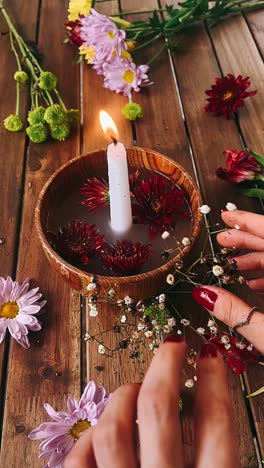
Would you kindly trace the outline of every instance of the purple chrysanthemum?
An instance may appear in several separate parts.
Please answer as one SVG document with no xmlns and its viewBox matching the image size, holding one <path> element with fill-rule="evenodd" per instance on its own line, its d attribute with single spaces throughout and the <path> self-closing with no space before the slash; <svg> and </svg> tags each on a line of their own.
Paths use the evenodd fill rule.
<svg viewBox="0 0 264 468">
<path fill-rule="evenodd" d="M 36 331 L 41 329 L 40 323 L 34 315 L 39 313 L 41 309 L 46 303 L 46 301 L 38 302 L 42 295 L 39 291 L 39 287 L 29 290 L 29 280 L 27 279 L 22 283 L 15 282 L 8 276 L 6 280 L 0 276 L 0 343 L 2 342 L 5 336 L 7 327 L 12 337 L 24 348 L 29 348 L 30 346 L 27 335 L 29 330 Z"/>
<path fill-rule="evenodd" d="M 116 93 L 122 93 L 126 96 L 129 96 L 133 90 L 137 92 L 140 91 L 140 87 L 150 84 L 147 74 L 149 68 L 148 65 L 143 65 L 137 66 L 134 62 L 117 57 L 110 63 L 106 63 L 104 66 L 104 73 L 105 77 L 104 82 L 104 87 L 113 91 L 116 91 Z"/>
<path fill-rule="evenodd" d="M 44 407 L 48 414 L 54 421 L 42 423 L 35 429 L 31 431 L 28 437 L 32 440 L 46 439 L 41 442 L 39 447 L 42 451 L 39 457 L 41 459 L 48 459 L 45 468 L 63 468 L 63 461 L 79 437 L 82 432 L 97 424 L 98 419 L 103 411 L 109 398 L 103 386 L 97 387 L 94 381 L 90 381 L 86 386 L 79 402 L 71 396 L 67 401 L 67 411 L 62 411 L 56 412 L 51 405 L 45 402 Z"/>
<path fill-rule="evenodd" d="M 123 50 L 126 49 L 125 38 L 126 34 L 125 31 L 118 29 L 113 21 L 109 18 L 97 12 L 93 9 L 91 9 L 91 14 L 80 19 L 81 25 L 80 32 L 80 36 L 83 42 L 89 47 L 95 47 L 96 51 L 96 62 L 110 61 L 115 51 L 120 56 Z"/>
</svg>

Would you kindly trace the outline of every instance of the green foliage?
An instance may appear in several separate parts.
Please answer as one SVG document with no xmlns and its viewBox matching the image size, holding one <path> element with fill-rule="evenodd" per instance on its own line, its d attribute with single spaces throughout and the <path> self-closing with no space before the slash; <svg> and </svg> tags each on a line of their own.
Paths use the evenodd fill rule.
<svg viewBox="0 0 264 468">
<path fill-rule="evenodd" d="M 51 72 L 47 71 L 45 72 L 41 72 L 39 79 L 38 86 L 43 90 L 47 91 L 51 91 L 55 89 L 57 85 L 57 77 Z"/>
<path fill-rule="evenodd" d="M 70 135 L 70 127 L 67 123 L 63 123 L 58 126 L 51 126 L 51 136 L 54 140 L 63 141 Z"/>
<path fill-rule="evenodd" d="M 37 124 L 30 125 L 30 126 L 26 128 L 26 132 L 30 140 L 35 143 L 42 143 L 46 141 L 48 137 L 48 129 L 45 123 L 35 123 Z"/>
<path fill-rule="evenodd" d="M 143 117 L 143 112 L 142 108 L 139 104 L 132 102 L 133 103 L 128 103 L 123 107 L 121 111 L 122 113 L 127 119 L 132 121 Z"/>
<path fill-rule="evenodd" d="M 248 188 L 246 189 L 241 189 L 241 192 L 245 195 L 251 198 L 257 198 L 264 199 L 264 190 L 259 188 Z"/>
<path fill-rule="evenodd" d="M 40 106 L 35 109 L 31 111 L 28 113 L 28 117 L 27 119 L 30 125 L 32 125 L 40 123 L 44 123 L 44 119 L 45 109 L 43 106 Z"/>
<path fill-rule="evenodd" d="M 21 118 L 18 115 L 14 114 L 10 114 L 9 116 L 4 119 L 4 126 L 8 131 L 13 132 L 17 132 L 23 129 L 23 125 Z"/>
<path fill-rule="evenodd" d="M 28 74 L 25 72 L 21 70 L 19 70 L 15 72 L 14 76 L 14 80 L 20 83 L 24 83 L 28 81 Z"/>
</svg>

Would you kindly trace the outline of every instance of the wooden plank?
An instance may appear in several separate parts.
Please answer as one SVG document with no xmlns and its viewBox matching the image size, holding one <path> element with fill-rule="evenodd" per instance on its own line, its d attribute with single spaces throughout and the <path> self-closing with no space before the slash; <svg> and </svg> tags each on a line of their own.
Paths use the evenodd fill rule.
<svg viewBox="0 0 264 468">
<path fill-rule="evenodd" d="M 226 19 L 222 24 L 212 29 L 211 34 L 223 73 L 232 73 L 236 75 L 240 74 L 243 76 L 250 76 L 252 89 L 257 89 L 257 95 L 251 98 L 245 99 L 245 107 L 239 110 L 239 118 L 242 131 L 247 145 L 255 151 L 264 154 L 263 123 L 263 112 L 264 90 L 263 79 L 264 65 L 253 38 L 242 16 L 241 16 Z"/>
<path fill-rule="evenodd" d="M 262 10 L 253 11 L 245 14 L 245 17 L 251 32 L 253 36 L 259 50 L 262 56 L 263 59 L 264 57 L 264 9 L 260 9 Z"/>
<path fill-rule="evenodd" d="M 37 443 L 30 442 L 27 438 L 28 433 L 39 424 L 48 419 L 43 407 L 44 402 L 49 402 L 58 409 L 65 408 L 67 395 L 73 395 L 78 398 L 80 394 L 80 317 L 79 296 L 72 292 L 52 270 L 44 257 L 36 233 L 33 222 L 36 199 L 45 181 L 60 165 L 79 152 L 79 139 L 77 131 L 70 139 L 62 143 L 49 143 L 42 145 L 30 145 L 27 164 L 24 203 L 18 267 L 18 279 L 21 280 L 28 276 L 33 278 L 33 284 L 38 283 L 44 296 L 48 301 L 46 312 L 43 316 L 44 326 L 42 331 L 31 335 L 31 348 L 27 351 L 12 341 L 9 358 L 9 368 L 4 419 L 4 433 L 1 466 L 13 468 L 20 466 L 39 467 Z M 60 88 L 66 98 L 66 105 L 78 108 L 78 67 L 73 64 L 73 51 L 63 44 L 64 24 L 66 18 L 67 0 L 55 3 L 50 0 L 42 3 L 39 46 L 45 56 L 45 67 L 54 71 L 59 77 Z"/>
<path fill-rule="evenodd" d="M 8 132 L 1 123 L 0 130 L 1 151 L 0 164 L 1 183 L 0 188 L 0 200 L 1 216 L 0 237 L 1 241 L 0 248 L 0 275 L 5 278 L 14 274 L 16 266 L 17 232 L 19 225 L 19 210 L 22 193 L 22 188 L 23 168 L 25 148 L 25 136 L 24 132 L 14 133 Z M 0 121 L 3 122 L 4 118 L 15 111 L 16 94 L 15 83 L 13 76 L 16 69 L 16 62 L 11 50 L 10 51 L 8 29 L 0 14 L 0 28 L 2 33 L 0 43 L 0 54 L 1 58 L 0 81 L 1 104 L 0 111 Z M 8 2 L 8 11 L 15 20 L 18 29 L 23 25 L 25 37 L 34 41 L 35 35 L 37 14 L 38 10 L 38 0 L 32 0 L 30 5 L 22 0 Z M 5 385 L 3 371 L 3 361 L 6 350 L 6 341 L 4 341 L 0 347 L 0 401 L 3 401 L 3 394 Z M 27 85 L 22 92 L 20 107 L 21 111 L 21 116 L 25 116 L 25 110 L 27 106 Z M 15 12 L 20 11 L 19 17 Z"/>
<path fill-rule="evenodd" d="M 226 21 L 221 28 L 219 26 L 212 30 L 212 36 L 217 54 L 224 74 L 230 72 L 236 75 L 250 76 L 252 84 L 252 89 L 257 89 L 257 95 L 251 100 L 245 101 L 245 107 L 239 111 L 239 118 L 241 127 L 247 146 L 264 155 L 263 124 L 263 113 L 264 91 L 263 81 L 264 65 L 253 38 L 243 18 L 239 17 L 231 18 Z M 263 395 L 250 400 L 251 407 L 263 458 L 264 455 L 264 422 L 262 409 L 264 405 L 264 397 Z M 259 366 L 249 367 L 246 380 L 247 388 L 247 392 L 250 393 L 261 387 L 263 383 L 264 370 Z M 264 301 L 262 296 L 248 291 L 246 291 L 243 297 L 250 304 L 256 304 L 262 310 L 264 306 Z M 250 207 L 251 211 L 263 212 L 260 206 L 256 201 L 252 201 Z M 254 12 L 255 18 L 263 18 L 263 11 Z M 260 33 L 258 33 L 258 39 L 260 39 Z"/>
<path fill-rule="evenodd" d="M 234 123 L 214 118 L 203 111 L 205 100 L 204 92 L 218 74 L 217 66 L 210 43 L 203 29 L 198 27 L 178 37 L 178 46 L 173 54 L 174 63 L 184 110 L 186 118 L 204 200 L 212 207 L 211 223 L 219 222 L 220 216 L 220 208 L 225 206 L 226 202 L 232 200 L 245 209 L 250 207 L 253 203 L 237 195 L 235 188 L 226 184 L 215 176 L 215 168 L 223 164 L 223 158 L 222 153 L 225 148 L 240 147 L 240 140 Z M 256 462 L 255 453 L 249 421 L 238 378 L 229 372 L 229 378 L 233 401 L 236 409 L 237 425 L 239 432 L 241 466 L 246 467 L 250 466 L 254 467 Z M 195 79 L 192 73 L 195 69 Z"/>
</svg>

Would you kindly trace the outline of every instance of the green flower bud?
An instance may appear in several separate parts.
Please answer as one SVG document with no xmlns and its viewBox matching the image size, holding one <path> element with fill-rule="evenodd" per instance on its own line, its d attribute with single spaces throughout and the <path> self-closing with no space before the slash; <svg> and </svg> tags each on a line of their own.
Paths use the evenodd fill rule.
<svg viewBox="0 0 264 468">
<path fill-rule="evenodd" d="M 21 119 L 18 115 L 12 114 L 9 115 L 9 116 L 4 119 L 4 127 L 8 130 L 12 132 L 16 132 L 21 130 L 23 128 L 23 124 Z"/>
<path fill-rule="evenodd" d="M 57 84 L 57 77 L 52 72 L 46 71 L 48 72 L 42 72 L 40 76 L 38 84 L 39 88 L 40 88 L 46 91 L 51 91 L 56 88 Z"/>
<path fill-rule="evenodd" d="M 71 109 L 67 111 L 66 114 L 68 122 L 71 125 L 73 125 L 79 122 L 80 118 L 80 114 L 78 110 L 76 109 Z"/>
<path fill-rule="evenodd" d="M 129 120 L 135 120 L 138 118 L 142 118 L 143 116 L 143 112 L 142 108 L 139 104 L 132 102 L 133 103 L 128 103 L 123 107 L 121 111 L 124 116 Z"/>
<path fill-rule="evenodd" d="M 29 112 L 28 115 L 27 119 L 30 125 L 32 125 L 45 122 L 44 120 L 45 108 L 42 106 L 40 106 L 35 109 Z"/>
<path fill-rule="evenodd" d="M 46 109 L 44 116 L 45 121 L 51 125 L 52 126 L 58 126 L 58 125 L 66 123 L 66 114 L 61 105 L 57 104 L 53 104 Z"/>
<path fill-rule="evenodd" d="M 70 128 L 69 124 L 65 123 L 60 124 L 62 125 L 56 126 L 52 126 L 51 129 L 51 136 L 54 140 L 63 141 L 70 135 Z"/>
<path fill-rule="evenodd" d="M 30 125 L 30 126 L 26 128 L 26 132 L 32 142 L 37 143 L 42 143 L 46 141 L 48 136 L 48 130 L 46 124 L 40 123 L 35 123 L 37 124 Z"/>
<path fill-rule="evenodd" d="M 25 83 L 28 79 L 28 74 L 26 72 L 19 70 L 15 72 L 14 76 L 14 80 L 20 83 Z"/>
</svg>

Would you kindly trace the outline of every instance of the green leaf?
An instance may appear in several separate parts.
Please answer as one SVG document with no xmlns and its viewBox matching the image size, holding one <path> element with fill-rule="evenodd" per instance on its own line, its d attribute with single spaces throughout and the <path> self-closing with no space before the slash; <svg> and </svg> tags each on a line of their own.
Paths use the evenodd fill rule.
<svg viewBox="0 0 264 468">
<path fill-rule="evenodd" d="M 262 189 L 255 188 L 252 188 L 248 189 L 241 189 L 241 192 L 245 195 L 251 198 L 257 198 L 264 199 L 264 190 Z"/>
<path fill-rule="evenodd" d="M 264 167 L 264 157 L 250 150 L 248 150 L 248 153 L 252 156 L 253 156 L 256 161 L 263 167 Z"/>
<path fill-rule="evenodd" d="M 264 392 L 264 385 L 263 387 L 252 393 L 248 395 L 247 394 L 247 398 L 249 398 L 259 395 Z"/>
</svg>

